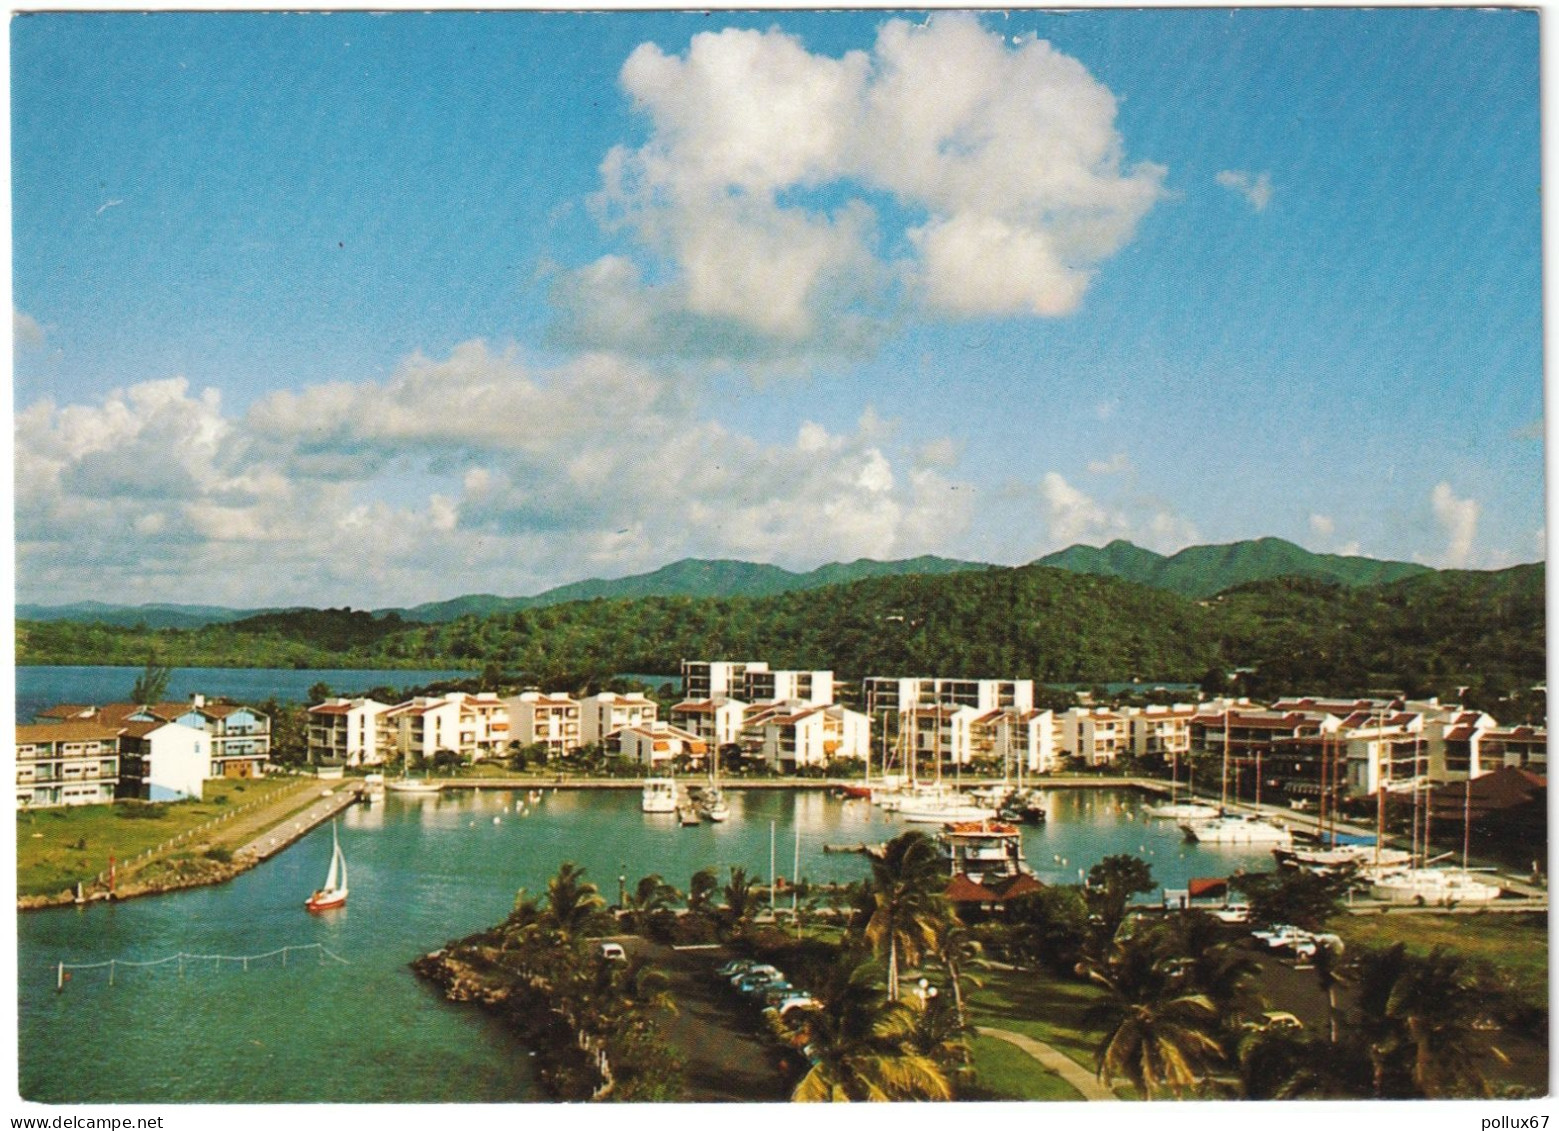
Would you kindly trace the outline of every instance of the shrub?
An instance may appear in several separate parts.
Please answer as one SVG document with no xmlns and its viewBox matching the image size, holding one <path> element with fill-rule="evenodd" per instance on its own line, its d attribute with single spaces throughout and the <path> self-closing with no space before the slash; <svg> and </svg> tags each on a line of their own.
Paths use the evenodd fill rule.
<svg viewBox="0 0 1559 1131">
<path fill-rule="evenodd" d="M 232 851 L 226 847 L 218 846 L 213 846 L 205 850 L 204 856 L 209 859 L 221 863 L 231 863 L 233 856 Z"/>
</svg>

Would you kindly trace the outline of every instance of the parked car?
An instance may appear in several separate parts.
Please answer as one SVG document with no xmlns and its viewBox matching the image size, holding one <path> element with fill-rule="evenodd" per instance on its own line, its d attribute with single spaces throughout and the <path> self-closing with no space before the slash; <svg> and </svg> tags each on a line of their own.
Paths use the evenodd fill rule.
<svg viewBox="0 0 1559 1131">
<path fill-rule="evenodd" d="M 804 992 L 783 997 L 779 1001 L 768 1006 L 765 1013 L 771 1012 L 783 1017 L 795 1010 L 821 1008 L 821 1004 Z"/>
<path fill-rule="evenodd" d="M 756 959 L 742 958 L 729 961 L 717 969 L 716 976 L 727 980 L 738 975 L 746 973 L 759 964 Z"/>
<path fill-rule="evenodd" d="M 755 972 L 747 975 L 737 981 L 734 986 L 737 992 L 744 995 L 748 995 L 781 983 L 788 987 L 789 983 L 785 982 L 783 974 L 775 971 L 769 973 L 761 972 Z"/>
<path fill-rule="evenodd" d="M 621 944 L 613 942 L 602 942 L 599 949 L 601 957 L 609 961 L 626 961 L 627 955 Z"/>
<path fill-rule="evenodd" d="M 737 988 L 744 980 L 759 977 L 775 980 L 783 977 L 782 973 L 775 967 L 768 965 L 757 965 L 728 979 L 732 988 Z"/>
</svg>

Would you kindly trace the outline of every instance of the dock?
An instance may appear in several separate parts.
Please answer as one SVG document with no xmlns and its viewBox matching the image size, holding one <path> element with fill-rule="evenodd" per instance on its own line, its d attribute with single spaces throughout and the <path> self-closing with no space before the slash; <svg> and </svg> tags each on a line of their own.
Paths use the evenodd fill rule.
<svg viewBox="0 0 1559 1131">
<path fill-rule="evenodd" d="M 234 854 L 234 860 L 245 865 L 257 864 L 280 852 L 317 827 L 358 801 L 367 788 L 360 782 L 344 782 L 331 789 L 323 790 L 320 798 L 305 809 L 242 846 Z"/>
</svg>

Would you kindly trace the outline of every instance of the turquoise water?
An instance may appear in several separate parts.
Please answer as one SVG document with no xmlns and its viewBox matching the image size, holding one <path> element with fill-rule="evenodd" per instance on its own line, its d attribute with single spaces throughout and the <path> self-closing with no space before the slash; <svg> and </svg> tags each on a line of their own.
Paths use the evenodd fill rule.
<svg viewBox="0 0 1559 1131">
<path fill-rule="evenodd" d="M 733 817 L 726 825 L 680 828 L 672 815 L 642 815 L 636 791 L 548 793 L 527 816 L 516 813 L 517 793 L 464 791 L 428 797 L 389 796 L 381 805 L 350 808 L 338 825 L 353 892 L 345 910 L 316 916 L 302 911 L 301 902 L 323 879 L 330 855 L 330 830 L 322 826 L 284 853 L 224 886 L 120 903 L 19 915 L 20 1094 L 39 1101 L 220 1102 L 502 1101 L 535 1098 L 526 1052 L 477 1008 L 447 1004 L 408 971 L 407 962 L 447 941 L 503 919 L 520 887 L 539 893 L 562 860 L 575 860 L 613 901 L 619 874 L 630 883 L 654 870 L 682 889 L 699 867 L 740 865 L 761 876 L 769 872 L 772 821 L 778 874 L 789 876 L 799 827 L 804 878 L 852 881 L 867 872 L 861 856 L 823 853 L 823 845 L 885 840 L 909 826 L 863 802 L 838 801 L 819 791 L 731 791 Z M 1264 852 L 1185 845 L 1174 826 L 1142 820 L 1139 797 L 1109 790 L 1052 790 L 1047 825 L 1024 830 L 1025 854 L 1043 880 L 1076 883 L 1079 872 L 1111 852 L 1141 853 L 1164 886 L 1266 864 Z M 153 961 L 180 952 L 240 956 L 320 942 L 350 966 L 305 953 L 242 965 L 207 961 L 140 969 L 78 970 L 63 993 L 55 993 L 56 962 Z"/>
</svg>

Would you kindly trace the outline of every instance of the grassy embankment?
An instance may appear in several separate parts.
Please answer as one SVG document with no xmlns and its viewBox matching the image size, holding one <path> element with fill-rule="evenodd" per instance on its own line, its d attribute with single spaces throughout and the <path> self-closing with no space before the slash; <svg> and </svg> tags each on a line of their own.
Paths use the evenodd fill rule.
<svg viewBox="0 0 1559 1131">
<path fill-rule="evenodd" d="M 131 802 L 19 812 L 16 819 L 18 896 L 53 894 L 71 887 L 78 881 L 89 882 L 106 869 L 111 853 L 124 876 L 139 864 L 149 863 L 142 854 L 152 851 L 155 858 L 193 856 L 212 850 L 230 852 L 259 831 L 255 825 L 262 807 L 283 806 L 294 796 L 298 807 L 318 793 L 314 779 L 285 778 L 243 781 L 207 780 L 202 801 L 147 804 Z M 182 836 L 186 838 L 158 853 L 158 847 Z"/>
<path fill-rule="evenodd" d="M 1410 953 L 1424 955 L 1441 945 L 1476 963 L 1485 964 L 1497 972 L 1515 994 L 1537 1005 L 1548 1001 L 1548 922 L 1544 914 L 1490 913 L 1451 914 L 1418 913 L 1338 916 L 1329 925 L 1343 940 L 1350 954 L 1365 948 L 1383 948 L 1402 941 Z"/>
</svg>

